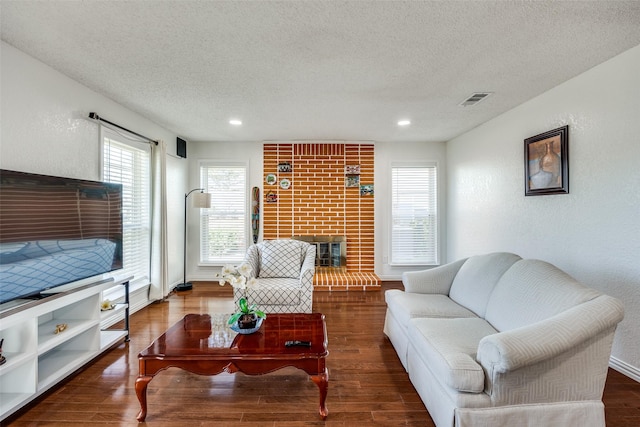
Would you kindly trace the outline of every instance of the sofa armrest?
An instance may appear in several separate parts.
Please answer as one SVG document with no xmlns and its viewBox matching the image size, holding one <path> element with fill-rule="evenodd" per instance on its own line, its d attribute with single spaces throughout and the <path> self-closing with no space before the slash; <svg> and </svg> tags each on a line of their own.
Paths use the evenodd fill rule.
<svg viewBox="0 0 640 427">
<path fill-rule="evenodd" d="M 549 318 L 531 325 L 487 336 L 480 341 L 478 346 L 477 359 L 487 372 L 491 374 L 511 371 L 549 359 L 553 358 L 600 334 L 610 330 L 612 334 L 617 325 L 623 318 L 624 309 L 621 301 L 606 295 L 601 295 L 585 303 L 581 304 Z"/>
<path fill-rule="evenodd" d="M 408 272 L 404 272 L 402 276 L 402 281 L 406 292 L 426 294 L 439 294 L 448 295 L 452 284 L 455 277 L 461 267 L 467 259 L 465 258 L 452 263 L 447 264 L 427 270 Z"/>
<path fill-rule="evenodd" d="M 309 245 L 306 251 L 305 257 L 301 267 L 300 278 L 301 287 L 306 288 L 313 289 L 313 278 L 315 273 L 315 269 L 316 245 Z"/>
</svg>

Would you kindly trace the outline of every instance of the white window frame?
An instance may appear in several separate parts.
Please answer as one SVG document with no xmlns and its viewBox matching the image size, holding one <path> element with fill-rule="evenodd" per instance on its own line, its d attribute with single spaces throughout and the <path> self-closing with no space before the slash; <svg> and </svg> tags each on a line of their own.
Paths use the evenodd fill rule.
<svg viewBox="0 0 640 427">
<path fill-rule="evenodd" d="M 138 138 L 123 131 L 118 131 L 100 125 L 100 156 L 101 176 L 103 181 L 121 183 L 121 179 L 110 180 L 107 171 L 109 163 L 106 158 L 106 151 L 109 147 L 108 139 L 115 145 L 120 145 L 143 157 L 136 160 L 146 162 L 146 164 L 136 164 L 134 168 L 136 173 L 144 174 L 143 181 L 133 188 L 129 185 L 123 184 L 123 269 L 117 271 L 117 275 L 133 276 L 131 283 L 146 284 L 150 283 L 151 253 L 151 148 L 148 142 L 140 142 Z M 129 197 L 134 197 L 138 200 L 133 204 L 137 212 L 135 218 L 127 217 L 129 211 L 134 211 L 127 206 Z M 130 245 L 132 237 L 136 243 Z"/>
<path fill-rule="evenodd" d="M 228 264 L 240 264 L 244 258 L 248 247 L 250 237 L 249 228 L 250 220 L 249 191 L 248 162 L 216 160 L 199 161 L 200 188 L 211 194 L 211 208 L 205 209 L 199 209 L 200 224 L 199 235 L 199 265 L 206 266 L 218 266 Z M 240 218 L 237 225 L 237 230 L 242 233 L 238 240 L 236 249 L 231 254 L 219 256 L 209 254 L 207 248 L 210 217 L 222 208 L 229 205 L 229 201 L 234 201 L 238 207 L 243 210 L 239 212 Z M 234 192 L 227 194 L 213 187 L 211 182 L 207 181 L 206 172 L 210 168 L 227 168 L 242 169 L 242 177 L 244 184 L 240 183 L 241 195 Z M 219 223 L 219 220 L 211 219 L 214 223 Z"/>
<path fill-rule="evenodd" d="M 389 203 L 389 264 L 393 266 L 430 266 L 439 265 L 440 261 L 440 216 L 439 173 L 438 163 L 434 161 L 426 162 L 395 162 L 390 164 L 390 195 L 391 203 Z M 396 193 L 395 188 L 397 178 L 396 173 L 396 169 L 423 169 L 430 168 L 434 174 L 429 178 L 433 181 L 430 183 L 431 188 L 426 190 L 435 192 L 430 195 L 426 195 L 426 200 L 422 201 L 423 208 L 428 210 L 427 215 L 435 216 L 433 219 L 433 229 L 434 235 L 427 244 L 433 246 L 430 248 L 426 248 L 427 253 L 425 257 L 421 259 L 417 256 L 406 260 L 401 259 L 403 255 L 395 252 L 394 248 L 397 243 L 398 238 L 396 226 L 396 217 L 395 213 L 396 205 L 400 203 L 408 204 L 408 209 L 415 210 L 416 207 L 412 206 L 412 203 L 417 203 L 415 197 L 400 196 Z M 406 212 L 414 218 L 416 214 Z M 405 180 L 409 178 L 404 177 Z"/>
</svg>

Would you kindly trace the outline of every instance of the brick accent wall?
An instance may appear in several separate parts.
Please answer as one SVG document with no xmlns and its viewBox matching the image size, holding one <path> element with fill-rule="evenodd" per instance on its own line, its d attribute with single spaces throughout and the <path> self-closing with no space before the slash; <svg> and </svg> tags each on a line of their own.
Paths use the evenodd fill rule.
<svg viewBox="0 0 640 427">
<path fill-rule="evenodd" d="M 374 194 L 364 196 L 360 195 L 360 186 L 347 188 L 345 166 L 360 166 L 359 184 L 374 184 L 374 144 L 282 143 L 265 143 L 263 150 L 263 168 L 265 176 L 273 173 L 277 178 L 275 184 L 263 183 L 263 239 L 290 238 L 295 235 L 338 235 L 347 237 L 347 271 L 352 279 L 336 282 L 335 275 L 331 282 L 324 283 L 320 274 L 315 286 L 333 289 L 354 287 L 361 289 L 365 286 L 379 287 L 379 280 L 371 279 L 374 271 Z M 355 283 L 358 273 L 367 273 L 367 283 Z M 279 171 L 278 166 L 283 163 L 290 163 L 291 171 Z M 284 179 L 290 180 L 290 187 L 285 189 L 279 183 Z M 276 195 L 277 201 L 269 202 Z"/>
</svg>

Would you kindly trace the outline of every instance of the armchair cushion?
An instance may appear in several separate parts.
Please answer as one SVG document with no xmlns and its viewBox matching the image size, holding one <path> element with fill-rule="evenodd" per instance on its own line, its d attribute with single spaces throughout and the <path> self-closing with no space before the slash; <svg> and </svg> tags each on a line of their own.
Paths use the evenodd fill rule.
<svg viewBox="0 0 640 427">
<path fill-rule="evenodd" d="M 280 278 L 267 278 L 259 280 L 260 286 L 256 288 L 247 288 L 246 295 L 249 301 L 259 301 L 261 307 L 268 310 L 267 306 L 280 305 L 287 305 L 296 306 L 300 304 L 303 290 L 300 285 L 299 281 L 295 280 L 284 280 Z"/>
<path fill-rule="evenodd" d="M 259 278 L 300 278 L 302 261 L 306 252 L 306 247 L 303 248 L 299 241 L 293 240 L 269 240 L 264 241 L 260 249 L 260 269 Z"/>
</svg>

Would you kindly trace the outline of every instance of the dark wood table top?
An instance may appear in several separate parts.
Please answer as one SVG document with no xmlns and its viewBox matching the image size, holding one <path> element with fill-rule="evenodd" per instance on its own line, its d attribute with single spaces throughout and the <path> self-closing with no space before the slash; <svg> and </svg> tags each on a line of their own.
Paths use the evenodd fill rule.
<svg viewBox="0 0 640 427">
<path fill-rule="evenodd" d="M 231 330 L 227 323 L 230 314 L 188 314 L 164 333 L 139 354 L 139 373 L 135 386 L 141 409 L 137 417 L 138 421 L 145 421 L 147 412 L 147 386 L 156 374 L 170 367 L 177 367 L 199 375 L 215 375 L 225 371 L 230 373 L 241 372 L 250 375 L 262 375 L 289 366 L 295 367 L 306 372 L 318 387 L 320 395 L 319 412 L 321 419 L 327 419 L 328 411 L 325 404 L 328 386 L 328 373 L 325 362 L 327 354 L 327 337 L 324 314 L 319 313 L 309 314 L 268 314 L 258 331 L 251 334 L 240 334 Z M 286 347 L 286 341 L 311 341 L 311 347 L 300 346 Z"/>
<path fill-rule="evenodd" d="M 227 324 L 230 314 L 188 314 L 159 337 L 148 347 L 139 354 L 140 359 L 170 358 L 174 360 L 184 358 L 192 359 L 203 358 L 209 360 L 221 359 L 232 360 L 236 358 L 244 360 L 257 359 L 262 360 L 271 358 L 296 360 L 308 358 L 315 359 L 327 357 L 327 338 L 324 315 L 320 313 L 302 314 L 282 314 L 268 314 L 261 327 L 257 332 L 246 335 L 239 334 L 231 330 Z M 311 341 L 311 347 L 285 347 L 285 342 L 290 340 Z"/>
</svg>

